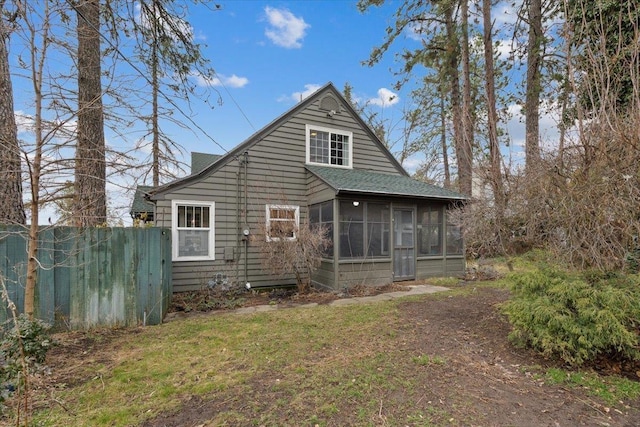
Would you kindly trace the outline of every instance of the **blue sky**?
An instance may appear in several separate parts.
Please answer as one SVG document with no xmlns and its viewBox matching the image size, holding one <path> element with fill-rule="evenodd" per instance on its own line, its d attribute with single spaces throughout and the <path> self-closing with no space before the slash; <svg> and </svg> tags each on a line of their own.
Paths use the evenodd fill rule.
<svg viewBox="0 0 640 427">
<path fill-rule="evenodd" d="M 409 93 L 415 86 L 416 78 L 399 91 L 393 89 L 397 78 L 394 74 L 403 64 L 394 54 L 404 48 L 413 49 L 420 43 L 415 34 L 408 33 L 398 38 L 381 62 L 373 67 L 362 65 L 373 48 L 384 42 L 385 28 L 395 23 L 394 14 L 401 2 L 388 0 L 382 7 L 371 8 L 363 14 L 358 11 L 355 0 L 264 1 L 260 0 L 219 0 L 220 9 L 214 6 L 190 5 L 188 18 L 195 40 L 204 45 L 203 53 L 217 73 L 216 78 L 208 81 L 193 75 L 194 82 L 214 89 L 208 103 L 194 97 L 188 107 L 178 101 L 183 111 L 192 111 L 192 119 L 204 132 L 193 132 L 165 123 L 163 129 L 186 150 L 181 162 L 188 163 L 191 151 L 223 154 L 292 107 L 300 100 L 328 82 L 332 82 L 341 91 L 347 81 L 353 88 L 353 96 L 361 102 L 367 102 L 380 117 L 390 123 L 397 123 L 402 116 L 402 109 L 412 107 Z M 14 98 L 21 138 L 29 140 L 33 96 L 23 70 L 14 76 Z M 140 145 L 141 127 L 135 125 L 130 129 L 119 129 L 121 136 L 107 130 L 107 144 L 119 150 L 127 150 Z M 518 107 L 512 106 L 513 117 L 507 125 L 513 142 L 508 150 L 519 152 L 524 135 Z M 107 188 L 127 205 L 130 198 L 131 179 L 119 182 L 109 182 Z M 502 3 L 493 10 L 498 26 L 513 21 L 514 12 Z M 29 52 L 15 35 L 12 39 L 11 52 L 15 72 L 17 55 L 25 55 Z M 69 66 L 69 58 L 52 54 L 50 67 Z M 405 168 L 411 173 L 421 159 L 417 156 L 405 162 Z M 551 129 L 554 123 L 548 118 L 543 118 L 542 130 Z M 75 18 L 68 25 L 71 32 L 75 29 Z M 74 122 L 72 117 L 66 125 L 73 130 Z M 516 83 L 521 76 L 513 75 L 509 79 Z M 138 76 L 138 84 L 145 84 L 144 79 Z M 188 124 L 179 114 L 175 117 Z M 416 67 L 416 73 L 424 72 Z"/>
<path fill-rule="evenodd" d="M 415 78 L 399 91 L 393 88 L 398 78 L 393 74 L 404 65 L 395 54 L 405 49 L 416 49 L 420 42 L 415 34 L 407 33 L 398 37 L 380 63 L 371 68 L 362 64 L 373 48 L 383 43 L 387 27 L 394 24 L 399 1 L 387 1 L 382 7 L 373 7 L 364 13 L 358 11 L 355 0 L 327 0 L 287 1 L 227 0 L 218 2 L 220 9 L 198 7 L 192 8 L 189 18 L 196 39 L 208 46 L 203 51 L 220 77 L 212 82 L 223 103 L 212 110 L 194 99 L 198 116 L 194 119 L 222 148 L 203 135 L 175 135 L 187 150 L 222 153 L 241 142 L 319 87 L 330 81 L 341 91 L 347 82 L 353 87 L 355 98 L 362 103 L 367 102 L 378 115 L 389 123 L 397 123 L 402 116 L 402 109 L 412 107 L 409 94 L 419 79 Z M 504 154 L 517 157 L 525 137 L 519 107 L 514 105 L 509 109 L 513 115 L 507 126 L 512 143 Z M 512 4 L 500 3 L 493 11 L 497 29 L 514 21 L 515 15 Z M 411 173 L 421 160 L 419 155 L 405 161 L 404 165 Z M 542 133 L 553 126 L 553 120 L 543 116 Z M 514 69 L 509 79 L 514 84 L 520 80 L 519 70 Z M 506 51 L 510 45 L 508 41 L 502 44 L 501 50 Z M 415 67 L 414 74 L 425 72 L 419 67 Z"/>
<path fill-rule="evenodd" d="M 183 161 L 188 161 L 190 151 L 197 151 L 221 154 L 238 144 L 318 88 L 331 81 L 341 91 L 347 81 L 353 88 L 353 95 L 361 103 L 366 103 L 387 123 L 398 123 L 402 116 L 402 111 L 412 107 L 409 94 L 419 79 L 415 78 L 399 91 L 393 88 L 398 77 L 393 74 L 404 65 L 395 55 L 405 48 L 414 50 L 420 43 L 415 34 L 407 33 L 398 38 L 380 63 L 372 67 L 363 66 L 373 48 L 383 43 L 386 28 L 395 22 L 394 14 L 401 1 L 387 1 L 382 7 L 372 7 L 363 14 L 358 11 L 355 0 L 264 1 L 260 0 L 220 0 L 208 5 L 189 5 L 188 19 L 195 40 L 203 45 L 203 53 L 217 73 L 217 78 L 207 81 L 194 75 L 193 81 L 213 89 L 207 102 L 193 97 L 189 106 L 177 100 L 183 110 L 191 113 L 193 122 L 205 132 L 191 131 L 165 123 L 163 129 L 186 150 Z M 28 127 L 33 99 L 28 80 L 14 77 L 15 109 L 26 116 L 22 130 Z M 142 136 L 139 124 L 131 129 L 119 129 L 124 135 L 119 137 L 107 129 L 107 144 L 121 151 L 140 145 L 137 140 Z M 502 5 L 495 7 L 494 16 L 499 26 L 514 19 L 511 7 Z M 509 129 L 517 147 L 523 136 L 517 115 L 518 108 L 513 107 L 514 116 Z M 24 55 L 27 50 L 20 46 L 18 37 L 13 36 L 12 49 L 14 64 L 17 52 Z M 49 54 L 52 65 L 67 63 L 69 59 Z M 417 165 L 419 159 L 413 158 L 404 165 L 411 172 Z M 127 38 L 121 38 L 121 51 L 127 52 Z M 75 19 L 70 19 L 69 31 L 74 31 Z M 189 125 L 188 121 L 176 114 L 176 118 Z M 425 72 L 419 67 L 415 67 L 414 73 Z M 145 84 L 144 78 L 138 77 L 138 84 Z"/>
<path fill-rule="evenodd" d="M 398 68 L 393 55 L 386 56 L 383 63 L 371 68 L 362 65 L 373 47 L 381 43 L 387 26 L 391 21 L 396 4 L 374 9 L 362 15 L 357 9 L 355 1 L 290 1 L 286 2 L 244 1 L 220 1 L 221 9 L 214 11 L 198 8 L 189 16 L 196 38 L 206 45 L 205 54 L 217 72 L 220 81 L 213 82 L 223 102 L 212 110 L 200 109 L 196 121 L 217 141 L 228 150 L 236 145 L 291 107 L 303 97 L 330 81 L 341 91 L 348 81 L 353 87 L 356 98 L 379 105 L 380 113 L 388 117 L 399 116 L 403 103 L 409 101 L 405 94 L 391 90 L 396 79 L 389 70 Z M 197 141 L 191 138 L 182 142 L 190 150 L 220 152 L 221 148 L 199 135 Z M 402 42 L 417 43 L 408 38 Z"/>
</svg>

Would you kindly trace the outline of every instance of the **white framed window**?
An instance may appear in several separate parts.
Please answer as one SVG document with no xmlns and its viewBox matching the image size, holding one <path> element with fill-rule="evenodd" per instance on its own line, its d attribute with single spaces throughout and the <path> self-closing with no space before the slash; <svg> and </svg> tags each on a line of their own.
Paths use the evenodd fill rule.
<svg viewBox="0 0 640 427">
<path fill-rule="evenodd" d="M 215 203 L 211 202 L 172 200 L 172 232 L 173 260 L 181 260 L 185 261 L 196 260 L 215 260 L 215 235 L 214 231 Z"/>
<path fill-rule="evenodd" d="M 266 237 L 267 241 L 276 241 L 281 239 L 294 240 L 297 238 L 297 232 L 299 225 L 299 206 L 287 205 L 266 205 Z"/>
<path fill-rule="evenodd" d="M 306 125 L 306 163 L 347 168 L 352 168 L 352 160 L 353 136 L 352 132 L 344 131 L 311 125 Z"/>
</svg>

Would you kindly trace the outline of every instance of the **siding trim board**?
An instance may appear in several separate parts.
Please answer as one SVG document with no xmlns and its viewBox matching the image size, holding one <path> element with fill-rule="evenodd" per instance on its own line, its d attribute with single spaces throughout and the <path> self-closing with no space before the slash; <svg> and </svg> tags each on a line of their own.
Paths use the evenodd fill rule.
<svg viewBox="0 0 640 427">
<path fill-rule="evenodd" d="M 417 208 L 426 205 L 442 209 L 446 221 L 446 207 L 466 202 L 466 197 L 452 191 L 412 179 L 332 84 L 329 83 L 219 158 L 198 156 L 203 160 L 192 174 L 149 191 L 151 201 L 155 204 L 154 217 L 157 226 L 171 227 L 174 222 L 172 205 L 178 201 L 215 206 L 211 229 L 215 231 L 214 259 L 195 261 L 172 260 L 173 289 L 178 292 L 202 288 L 214 278 L 222 275 L 242 284 L 249 282 L 253 288 L 295 284 L 295 276 L 273 277 L 262 268 L 259 251 L 252 239 L 265 239 L 260 234 L 266 220 L 266 205 L 299 206 L 299 218 L 301 223 L 309 219 L 309 205 L 333 201 L 333 242 L 340 242 L 340 201 L 348 200 L 371 204 L 385 203 L 391 212 L 396 208 L 411 209 L 414 213 L 413 233 L 417 243 Z M 378 258 L 340 259 L 339 248 L 335 247 L 332 256 L 324 259 L 312 278 L 313 285 L 327 289 L 340 290 L 356 284 L 380 285 L 394 281 L 393 215 L 388 214 L 388 222 L 373 221 L 388 227 L 390 253 Z M 350 151 L 349 168 L 308 163 L 308 128 L 333 130 L 350 135 Z M 450 258 L 443 249 L 443 256 L 423 259 L 414 249 L 415 278 L 420 279 L 437 275 L 459 274 L 464 271 L 464 258 L 459 255 Z M 329 97 L 337 102 L 338 108 L 326 111 Z M 442 245 L 446 248 L 446 234 L 441 233 Z"/>
</svg>

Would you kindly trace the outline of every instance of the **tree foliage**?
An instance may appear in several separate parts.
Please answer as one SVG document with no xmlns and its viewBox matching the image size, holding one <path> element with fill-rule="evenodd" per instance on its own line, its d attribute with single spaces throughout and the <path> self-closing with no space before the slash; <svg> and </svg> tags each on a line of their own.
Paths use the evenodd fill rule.
<svg viewBox="0 0 640 427">
<path fill-rule="evenodd" d="M 585 111 L 591 112 L 595 110 L 606 109 L 624 114 L 628 111 L 639 108 L 637 103 L 639 87 L 638 45 L 640 26 L 640 8 L 637 2 L 633 0 L 616 1 L 604 0 L 591 1 L 583 0 L 566 0 L 566 16 L 569 41 L 575 50 L 575 65 L 578 95 L 577 100 Z"/>
<path fill-rule="evenodd" d="M 137 2 L 126 2 L 121 16 L 117 17 L 125 34 L 133 36 L 135 40 L 134 49 L 136 58 L 148 73 L 150 84 L 149 102 L 151 106 L 151 112 L 140 117 L 146 124 L 148 132 L 142 139 L 150 137 L 151 153 L 150 168 L 146 168 L 143 179 L 150 173 L 152 184 L 157 187 L 164 178 L 174 178 L 170 171 L 174 169 L 181 170 L 176 159 L 178 154 L 183 152 L 182 146 L 163 131 L 162 123 L 166 121 L 185 128 L 184 123 L 173 114 L 174 106 L 172 96 L 187 100 L 194 96 L 208 99 L 216 74 L 209 61 L 203 54 L 203 46 L 196 42 L 191 25 L 187 22 L 188 6 L 183 2 L 168 0 L 145 0 Z M 197 79 L 208 84 L 204 90 L 195 83 Z"/>
</svg>

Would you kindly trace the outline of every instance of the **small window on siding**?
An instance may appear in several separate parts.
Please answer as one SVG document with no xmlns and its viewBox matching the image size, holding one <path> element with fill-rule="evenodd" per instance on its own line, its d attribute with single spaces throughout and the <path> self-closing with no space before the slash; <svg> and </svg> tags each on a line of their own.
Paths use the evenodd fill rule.
<svg viewBox="0 0 640 427">
<path fill-rule="evenodd" d="M 287 240 L 295 240 L 297 237 L 297 232 L 299 225 L 299 206 L 283 205 L 266 205 L 266 237 L 267 241 L 272 241 L 284 239 Z"/>
<path fill-rule="evenodd" d="M 172 203 L 172 222 L 173 256 L 173 260 L 211 260 L 215 259 L 214 225 L 215 212 L 215 202 L 174 201 Z"/>
</svg>

